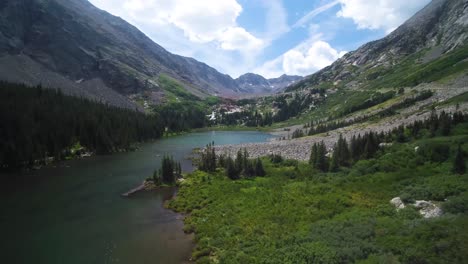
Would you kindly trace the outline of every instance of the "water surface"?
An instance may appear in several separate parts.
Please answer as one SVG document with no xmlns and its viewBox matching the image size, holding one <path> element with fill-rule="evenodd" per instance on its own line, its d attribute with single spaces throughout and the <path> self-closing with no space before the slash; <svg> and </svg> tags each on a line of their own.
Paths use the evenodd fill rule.
<svg viewBox="0 0 468 264">
<path fill-rule="evenodd" d="M 55 263 L 59 264 L 76 263 L 181 263 L 189 259 L 193 244 L 191 235 L 184 234 L 182 230 L 183 225 L 182 216 L 162 207 L 163 201 L 174 195 L 175 189 L 167 189 L 156 192 L 139 194 L 131 198 L 121 198 L 120 194 L 139 184 L 159 166 L 161 158 L 164 154 L 171 154 L 176 159 L 181 161 L 183 170 L 188 171 L 193 168 L 190 160 L 186 159 L 195 147 L 201 147 L 214 140 L 217 145 L 267 141 L 271 136 L 260 132 L 223 132 L 194 133 L 160 140 L 142 145 L 138 151 L 104 156 L 99 156 L 66 162 L 37 171 L 15 174 L 1 174 L 2 181 L 0 227 L 2 233 L 0 256 L 2 263 Z"/>
</svg>

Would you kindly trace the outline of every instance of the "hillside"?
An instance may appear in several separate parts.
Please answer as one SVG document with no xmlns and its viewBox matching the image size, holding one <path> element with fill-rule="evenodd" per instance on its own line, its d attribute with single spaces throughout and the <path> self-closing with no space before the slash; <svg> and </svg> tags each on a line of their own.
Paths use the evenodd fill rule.
<svg viewBox="0 0 468 264">
<path fill-rule="evenodd" d="M 154 42 L 136 28 L 125 21 L 95 7 L 86 0 L 4 0 L 0 5 L 0 79 L 12 82 L 21 82 L 30 85 L 42 84 L 48 87 L 59 87 L 69 94 L 88 97 L 124 107 L 135 107 L 128 97 L 142 92 L 151 93 L 155 103 L 159 102 L 164 93 L 160 88 L 159 77 L 162 73 L 173 78 L 183 85 L 186 90 L 199 97 L 210 95 L 223 95 L 234 96 L 245 91 L 228 75 L 220 73 L 213 68 L 197 60 L 172 54 Z"/>
<path fill-rule="evenodd" d="M 415 81 L 398 83 L 392 82 L 384 83 L 379 79 L 392 75 L 399 80 L 406 77 L 411 73 L 442 59 L 449 53 L 460 49 L 466 44 L 468 37 L 468 2 L 461 0 L 433 0 L 433 1 L 385 38 L 365 44 L 357 50 L 348 53 L 329 66 L 312 75 L 308 76 L 302 81 L 287 88 L 287 91 L 312 88 L 317 86 L 329 88 L 348 88 L 352 89 L 388 87 L 395 86 L 409 86 L 424 82 L 433 81 L 422 76 Z M 462 63 L 466 66 L 466 58 L 468 54 L 465 49 L 455 60 L 451 60 L 450 64 Z"/>
</svg>

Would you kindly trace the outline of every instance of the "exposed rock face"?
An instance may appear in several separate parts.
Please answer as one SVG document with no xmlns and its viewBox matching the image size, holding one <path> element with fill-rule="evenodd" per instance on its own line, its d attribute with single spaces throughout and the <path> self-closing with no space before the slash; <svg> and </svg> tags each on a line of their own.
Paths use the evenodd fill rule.
<svg viewBox="0 0 468 264">
<path fill-rule="evenodd" d="M 40 83 L 63 87 L 65 91 L 75 95 L 80 94 L 93 98 L 99 98 L 110 103 L 125 106 L 129 103 L 126 99 L 127 95 L 158 88 L 157 79 L 161 72 L 173 77 L 191 89 L 196 89 L 205 94 L 219 94 L 234 95 L 242 91 L 230 76 L 220 73 L 210 66 L 193 59 L 172 54 L 154 42 L 136 28 L 123 20 L 95 7 L 86 0 L 2 0 L 0 6 L 0 59 L 3 63 L 0 73 L 0 79 L 22 82 L 33 85 Z M 92 80 L 94 81 L 92 90 L 84 87 Z M 32 74 L 29 69 L 35 69 Z M 101 93 L 105 90 L 111 92 Z"/>
<path fill-rule="evenodd" d="M 426 48 L 430 49 L 423 61 L 427 62 L 437 58 L 449 51 L 466 44 L 468 40 L 468 1 L 464 0 L 433 0 L 432 2 L 394 31 L 384 38 L 379 40 L 367 43 L 355 51 L 350 52 L 346 54 L 331 65 L 307 77 L 302 81 L 295 85 L 288 87 L 287 90 L 291 90 L 307 88 L 325 82 L 338 83 L 344 81 L 349 81 L 360 74 L 363 70 L 379 67 L 390 67 L 395 65 L 407 56 Z M 356 84 L 350 84 L 351 87 Z"/>
<path fill-rule="evenodd" d="M 277 78 L 267 79 L 260 75 L 252 73 L 247 73 L 234 80 L 241 89 L 250 93 L 271 93 L 275 92 L 280 91 L 290 85 L 302 79 L 304 77 L 298 76 L 283 75 Z"/>
</svg>

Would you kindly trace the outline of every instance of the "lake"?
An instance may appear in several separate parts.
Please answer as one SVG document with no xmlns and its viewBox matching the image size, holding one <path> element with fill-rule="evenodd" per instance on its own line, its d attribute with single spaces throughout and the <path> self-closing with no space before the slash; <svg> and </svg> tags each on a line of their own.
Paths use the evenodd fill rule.
<svg viewBox="0 0 468 264">
<path fill-rule="evenodd" d="M 224 131 L 194 133 L 163 139 L 150 143 L 142 144 L 138 151 L 104 156 L 99 156 L 64 162 L 36 171 L 14 174 L 2 174 L 2 181 L 0 225 L 2 237 L 0 257 L 3 263 L 55 263 L 59 264 L 76 263 L 183 263 L 189 259 L 193 245 L 193 237 L 183 233 L 182 216 L 164 208 L 163 203 L 165 199 L 170 199 L 176 190 L 170 189 L 138 194 L 130 198 L 122 198 L 120 194 L 138 185 L 159 167 L 161 158 L 166 153 L 181 161 L 183 171 L 191 171 L 193 167 L 191 161 L 186 158 L 191 155 L 193 148 L 202 147 L 213 141 L 217 145 L 267 141 L 272 135 L 260 132 L 232 132 Z"/>
</svg>

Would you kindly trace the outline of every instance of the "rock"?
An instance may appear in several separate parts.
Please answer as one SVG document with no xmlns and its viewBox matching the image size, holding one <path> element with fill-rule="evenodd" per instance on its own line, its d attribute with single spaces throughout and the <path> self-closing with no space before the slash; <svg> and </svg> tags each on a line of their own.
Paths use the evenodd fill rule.
<svg viewBox="0 0 468 264">
<path fill-rule="evenodd" d="M 397 210 L 405 208 L 405 204 L 403 202 L 400 197 L 396 197 L 392 199 L 391 198 L 390 203 L 395 206 Z"/>
<path fill-rule="evenodd" d="M 423 200 L 418 200 L 413 204 L 415 208 L 420 209 L 419 211 L 421 215 L 425 218 L 432 218 L 441 216 L 443 213 L 442 209 L 432 202 Z"/>
<path fill-rule="evenodd" d="M 434 205 L 430 202 L 423 200 L 418 200 L 413 204 L 415 208 L 420 209 L 426 208 L 431 206 Z"/>
</svg>

